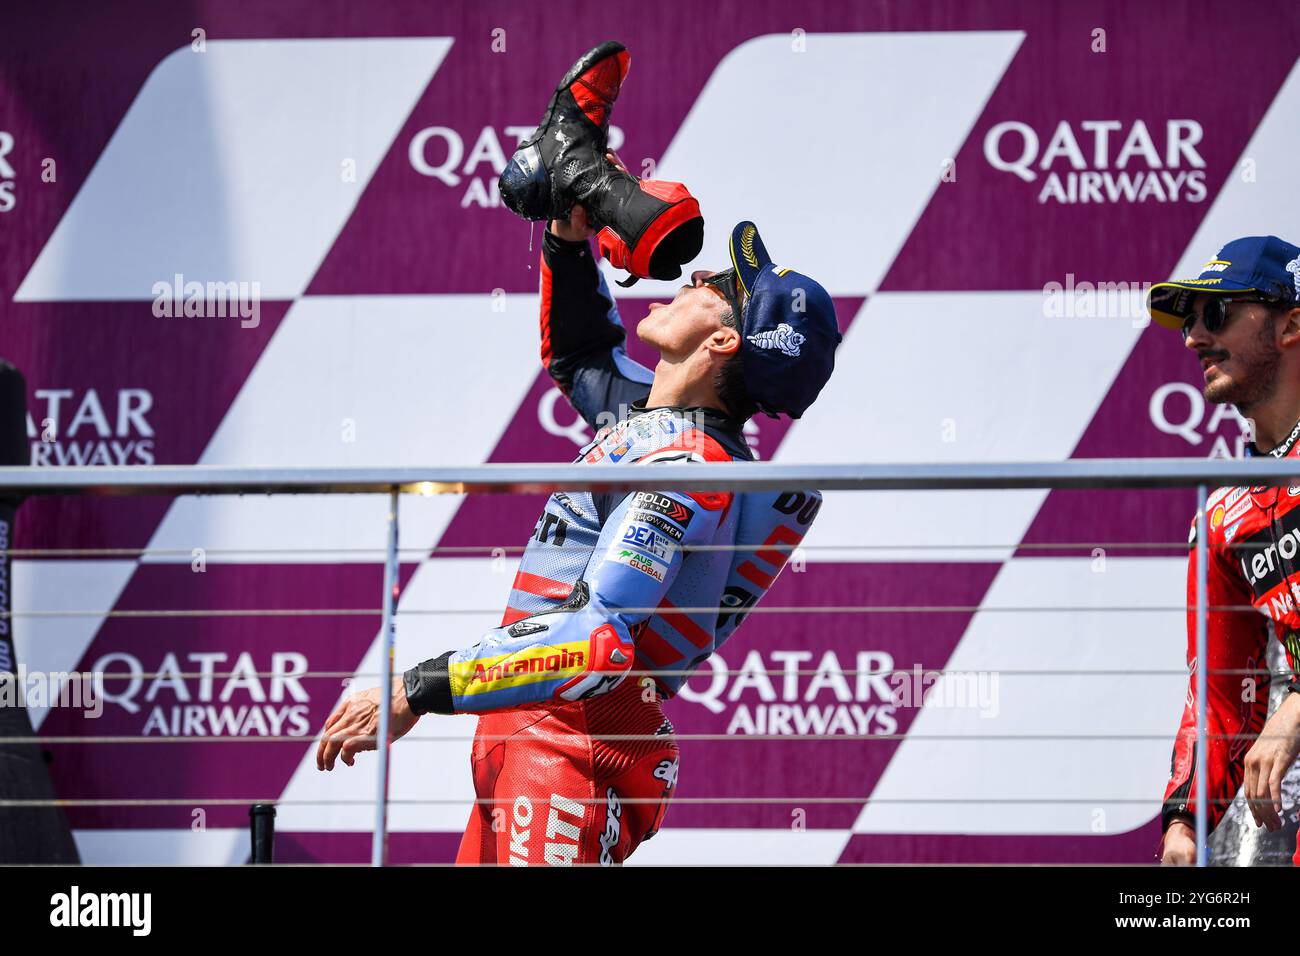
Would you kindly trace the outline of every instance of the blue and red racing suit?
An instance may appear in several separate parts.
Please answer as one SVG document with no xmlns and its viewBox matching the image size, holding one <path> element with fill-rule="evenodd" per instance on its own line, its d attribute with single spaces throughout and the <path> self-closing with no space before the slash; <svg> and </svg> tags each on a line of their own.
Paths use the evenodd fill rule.
<svg viewBox="0 0 1300 956">
<path fill-rule="evenodd" d="M 406 673 L 407 696 L 416 712 L 480 713 L 472 760 L 477 798 L 457 859 L 464 863 L 556 864 L 619 863 L 658 828 L 677 780 L 678 752 L 660 698 L 673 695 L 691 672 L 727 640 L 771 586 L 822 504 L 819 492 L 801 491 L 754 493 L 556 493 L 549 498 L 523 554 L 502 623 L 469 647 L 445 654 Z M 577 459 L 596 468 L 664 462 L 752 460 L 740 422 L 708 408 L 645 407 L 653 374 L 627 357 L 620 317 L 586 242 L 567 242 L 545 233 L 541 273 L 541 358 L 546 369 L 596 434 Z"/>
<path fill-rule="evenodd" d="M 1187 662 L 1191 673 L 1181 723 L 1175 739 L 1162 816 L 1162 830 L 1178 818 L 1192 824 L 1198 801 L 1206 794 L 1210 830 L 1218 826 L 1244 779 L 1244 758 L 1265 724 L 1269 697 L 1267 646 L 1270 630 L 1282 644 L 1293 673 L 1300 658 L 1300 508 L 1300 484 L 1288 487 L 1220 488 L 1207 498 L 1207 549 L 1208 662 L 1196 661 L 1196 524 L 1193 520 L 1187 583 Z M 1195 668 L 1207 666 L 1207 780 L 1204 786 L 1195 777 L 1197 738 Z M 1276 457 L 1296 457 L 1300 452 L 1299 423 L 1283 443 L 1267 453 Z M 1300 692 L 1294 676 L 1288 690 Z M 1292 861 L 1300 865 L 1299 847 Z"/>
</svg>

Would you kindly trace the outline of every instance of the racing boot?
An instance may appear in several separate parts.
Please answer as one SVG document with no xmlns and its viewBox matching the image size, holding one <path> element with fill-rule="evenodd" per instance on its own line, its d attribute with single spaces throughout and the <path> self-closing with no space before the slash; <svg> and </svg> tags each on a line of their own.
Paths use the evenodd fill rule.
<svg viewBox="0 0 1300 956">
<path fill-rule="evenodd" d="M 628 69 L 630 55 L 621 44 L 608 40 L 589 51 L 568 71 L 553 95 L 534 136 L 518 148 L 499 179 L 500 194 L 507 207 L 526 220 L 566 219 L 576 203 L 584 206 L 593 225 L 600 230 L 599 249 L 612 263 L 638 277 L 672 279 L 681 275 L 681 266 L 695 257 L 703 244 L 703 223 L 698 204 L 682 184 L 638 180 L 605 160 L 610 113 Z"/>
</svg>

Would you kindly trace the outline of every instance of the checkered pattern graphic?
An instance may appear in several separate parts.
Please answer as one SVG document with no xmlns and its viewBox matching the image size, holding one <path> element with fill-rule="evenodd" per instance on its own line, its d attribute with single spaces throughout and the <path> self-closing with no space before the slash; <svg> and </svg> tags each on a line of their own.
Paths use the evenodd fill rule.
<svg viewBox="0 0 1300 956">
<path fill-rule="evenodd" d="M 71 324 L 86 310 L 135 334 L 183 321 L 145 317 L 157 280 L 258 280 L 263 300 L 262 328 L 206 328 L 202 354 L 176 344 L 178 360 L 224 363 L 187 422 L 185 376 L 150 373 L 158 458 L 217 465 L 423 465 L 569 460 L 586 433 L 537 367 L 536 231 L 476 199 L 475 182 L 495 180 L 483 128 L 531 121 L 541 68 L 531 54 L 502 64 L 509 77 L 499 101 L 466 103 L 490 66 L 462 37 L 432 33 L 394 38 L 210 40 L 203 55 L 184 47 L 157 62 L 13 292 L 12 308 Z M 1032 185 L 988 161 L 989 130 L 1010 119 L 1036 128 L 1046 144 L 1057 124 L 1093 118 L 1091 96 L 1061 92 L 1047 107 L 1032 97 L 1053 39 L 1025 12 L 1026 29 L 888 33 L 852 23 L 809 35 L 807 56 L 775 25 L 723 50 L 666 94 L 671 116 L 645 109 L 669 66 L 638 62 L 614 117 L 634 148 L 658 152 L 656 178 L 687 181 L 706 209 L 706 258 L 740 218 L 758 222 L 777 262 L 815 276 L 834 294 L 846 332 L 832 383 L 801 422 L 759 422 L 751 434 L 761 458 L 791 463 L 1063 459 L 1073 455 L 1206 454 L 1231 423 L 1162 430 L 1152 402 L 1159 385 L 1194 381 L 1167 335 L 1129 321 L 1047 316 L 1041 287 L 1077 260 L 1095 276 L 1151 280 L 1190 272 L 1228 236 L 1288 231 L 1300 200 L 1281 175 L 1293 150 L 1300 72 L 1261 77 L 1235 124 L 1182 96 L 1169 107 L 1201 120 L 1208 197 L 1149 209 L 1040 203 L 1046 166 Z M 683 741 L 679 795 L 714 801 L 679 805 L 631 863 L 1146 859 L 1186 680 L 1163 672 L 1182 661 L 1183 557 L 1082 556 L 1033 549 L 1042 543 L 1179 540 L 1190 511 L 1185 498 L 1017 493 L 831 493 L 806 543 L 806 569 L 784 575 L 769 605 L 918 607 L 915 613 L 756 615 L 666 709 L 681 734 L 845 733 L 854 741 Z M 380 668 L 376 618 L 347 612 L 379 607 L 385 500 L 317 496 L 279 499 L 186 498 L 130 515 L 142 560 L 16 560 L 14 610 L 78 607 L 87 617 L 26 619 L 17 640 L 30 669 L 138 669 L 97 721 L 34 707 L 41 734 L 291 736 L 301 740 L 57 748 L 53 772 L 63 797 L 175 798 L 176 807 L 79 810 L 73 820 L 87 862 L 242 862 L 244 808 L 209 808 L 205 833 L 192 833 L 192 807 L 214 798 L 278 800 L 283 859 L 362 859 L 373 822 L 371 765 L 318 775 L 310 736 L 353 682 L 368 686 Z M 397 667 L 464 645 L 498 622 L 537 500 L 404 499 Z M 473 798 L 468 762 L 472 720 L 428 717 L 393 753 L 393 859 L 450 860 Z M 892 708 L 873 672 L 916 668 L 1000 675 L 990 706 Z M 154 621 L 106 616 L 110 610 L 263 607 L 279 616 Z M 132 385 L 100 369 L 42 370 L 27 370 L 34 388 Z M 710 121 L 739 100 L 760 105 L 740 169 L 727 128 Z M 1105 232 L 1145 217 L 1163 245 L 1109 250 Z M 671 285 L 645 281 L 618 301 L 629 329 Z M 106 512 L 122 503 L 96 501 L 93 513 L 27 509 L 27 523 Z M 1013 258 L 1029 235 L 1051 248 L 1031 271 Z M 1131 93 L 1122 105 L 1125 129 L 1148 105 Z M 1254 181 L 1232 175 L 1244 158 L 1257 161 Z M 190 452 L 167 443 L 180 432 L 198 436 Z M 940 678 L 932 693 L 957 692 L 957 674 Z M 331 618 L 293 617 L 299 608 L 331 608 Z M 243 678 L 166 676 L 207 670 Z M 1128 58 L 1118 71 L 1156 70 Z"/>
</svg>

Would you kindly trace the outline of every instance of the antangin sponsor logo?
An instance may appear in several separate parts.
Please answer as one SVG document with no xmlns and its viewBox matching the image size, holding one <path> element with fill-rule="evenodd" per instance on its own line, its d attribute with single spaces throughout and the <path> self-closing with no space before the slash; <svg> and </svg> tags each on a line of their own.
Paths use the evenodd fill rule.
<svg viewBox="0 0 1300 956">
<path fill-rule="evenodd" d="M 583 672 L 587 665 L 586 644 L 576 643 L 561 645 L 537 645 L 503 657 L 448 663 L 453 686 L 463 685 L 462 695 L 525 682 L 518 679 L 539 676 L 545 679 L 568 671 Z"/>
</svg>

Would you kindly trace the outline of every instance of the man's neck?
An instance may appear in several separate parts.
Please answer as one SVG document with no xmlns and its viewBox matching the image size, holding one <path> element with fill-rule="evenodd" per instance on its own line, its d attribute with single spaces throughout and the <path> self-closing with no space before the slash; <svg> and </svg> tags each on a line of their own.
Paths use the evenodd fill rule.
<svg viewBox="0 0 1300 956">
<path fill-rule="evenodd" d="M 716 391 L 710 383 L 701 382 L 698 376 L 688 376 L 686 367 L 660 359 L 656 367 L 653 383 L 646 403 L 647 407 L 704 407 L 724 410 Z"/>
<path fill-rule="evenodd" d="M 1300 388 L 1279 388 L 1268 400 L 1249 407 L 1238 407 L 1241 415 L 1253 422 L 1254 443 L 1259 452 L 1266 452 L 1278 446 L 1288 438 L 1300 417 Z"/>
</svg>

